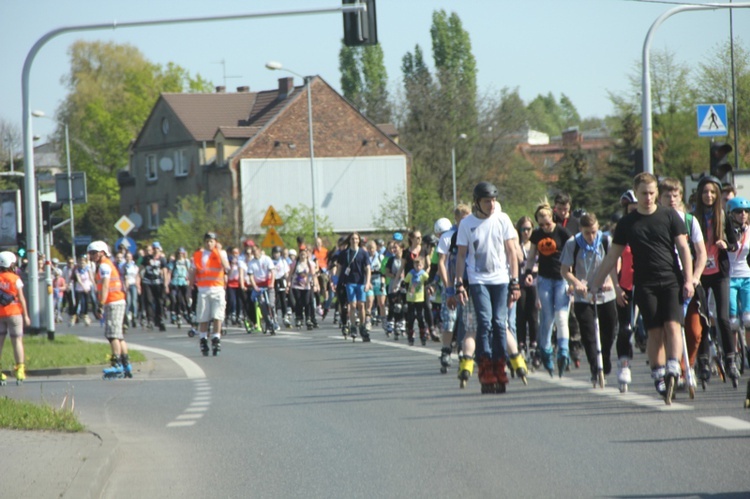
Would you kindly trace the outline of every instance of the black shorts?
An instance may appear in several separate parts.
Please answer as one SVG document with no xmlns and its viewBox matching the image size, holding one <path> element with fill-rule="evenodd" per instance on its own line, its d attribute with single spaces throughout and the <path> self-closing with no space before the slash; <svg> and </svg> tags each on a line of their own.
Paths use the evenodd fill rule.
<svg viewBox="0 0 750 499">
<path fill-rule="evenodd" d="M 682 323 L 682 299 L 681 286 L 677 283 L 671 283 L 662 285 L 639 285 L 635 286 L 633 298 L 635 303 L 639 308 L 646 330 L 662 327 L 667 322 L 673 322 Z"/>
</svg>

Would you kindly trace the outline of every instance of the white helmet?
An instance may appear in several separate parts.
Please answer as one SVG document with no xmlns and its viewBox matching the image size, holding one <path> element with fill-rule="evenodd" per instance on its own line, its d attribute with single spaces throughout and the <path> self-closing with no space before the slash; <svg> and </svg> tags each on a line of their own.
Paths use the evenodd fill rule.
<svg viewBox="0 0 750 499">
<path fill-rule="evenodd" d="M 17 259 L 15 254 L 9 251 L 2 251 L 0 254 L 0 268 L 10 268 L 16 263 Z"/>
<path fill-rule="evenodd" d="M 94 241 L 88 245 L 87 252 L 97 252 L 104 251 L 105 255 L 109 255 L 109 250 L 107 244 L 103 241 Z"/>
<path fill-rule="evenodd" d="M 434 233 L 441 234 L 451 229 L 452 228 L 452 224 L 449 219 L 445 218 L 440 218 L 435 222 L 434 227 Z"/>
</svg>

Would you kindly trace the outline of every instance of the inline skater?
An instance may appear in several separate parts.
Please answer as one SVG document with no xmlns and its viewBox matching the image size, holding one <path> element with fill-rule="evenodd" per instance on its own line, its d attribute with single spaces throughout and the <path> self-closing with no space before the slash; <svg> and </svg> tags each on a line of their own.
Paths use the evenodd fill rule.
<svg viewBox="0 0 750 499">
<path fill-rule="evenodd" d="M 363 342 L 370 342 L 370 336 L 366 324 L 365 309 L 366 293 L 370 286 L 370 275 L 371 271 L 367 252 L 360 245 L 360 235 L 356 232 L 352 232 L 345 241 L 346 247 L 337 255 L 336 265 L 338 277 L 337 288 L 345 287 L 348 312 L 348 331 L 353 340 L 356 336 L 358 330 L 354 318 L 359 318 L 359 333 L 362 337 Z M 342 324 L 344 319 L 342 313 Z"/>
<path fill-rule="evenodd" d="M 519 355 L 515 339 L 507 333 L 508 302 L 516 302 L 521 293 L 518 281 L 517 235 L 515 229 L 507 214 L 501 211 L 497 202 L 498 189 L 490 182 L 481 182 L 473 189 L 473 213 L 462 220 L 459 226 L 456 243 L 458 247 L 457 257 L 455 289 L 459 303 L 465 304 L 468 296 L 463 277 L 466 270 L 468 278 L 468 289 L 476 315 L 476 348 L 474 336 L 468 330 L 463 342 L 463 355 L 458 369 L 462 388 L 471 374 L 475 347 L 478 351 L 479 377 L 483 393 L 504 393 L 508 380 L 505 370 L 506 349 L 502 343 L 505 336 L 512 369 L 525 380 L 526 366 L 523 357 Z"/>
<path fill-rule="evenodd" d="M 144 298 L 144 303 L 146 311 L 147 327 L 150 328 L 154 325 L 161 331 L 166 331 L 166 327 L 163 318 L 165 293 L 168 293 L 168 278 L 167 261 L 162 252 L 161 244 L 156 240 L 151 246 L 152 251 L 147 253 L 144 257 L 142 264 L 144 271 L 141 281 Z"/>
<path fill-rule="evenodd" d="M 730 221 L 725 215 L 721 203 L 721 181 L 716 177 L 709 175 L 700 179 L 697 190 L 698 194 L 694 214 L 700 226 L 706 244 L 707 260 L 700 281 L 706 292 L 711 291 L 715 301 L 718 327 L 724 352 L 724 362 L 726 373 L 731 380 L 734 388 L 738 387 L 740 375 L 735 361 L 736 339 L 732 333 L 729 317 L 730 306 L 729 302 L 730 266 L 728 254 L 737 250 L 737 238 Z M 708 337 L 701 340 L 700 357 L 703 360 L 708 352 Z M 701 373 L 705 369 L 701 361 Z"/>
<path fill-rule="evenodd" d="M 126 377 L 132 379 L 132 367 L 129 361 L 128 348 L 123 335 L 123 322 L 126 306 L 125 294 L 123 290 L 122 281 L 117 268 L 109 258 L 109 248 L 103 241 L 94 241 L 88 246 L 87 251 L 90 259 L 96 266 L 95 278 L 99 307 L 96 315 L 99 319 L 103 314 L 105 329 L 104 334 L 110 344 L 111 352 L 111 367 L 103 370 L 105 379 Z"/>
<path fill-rule="evenodd" d="M 571 236 L 567 229 L 554 222 L 554 214 L 548 202 L 545 198 L 537 207 L 534 215 L 539 227 L 530 235 L 531 247 L 527 259 L 532 262 L 538 257 L 537 291 L 541 308 L 541 317 L 538 342 L 542 363 L 552 377 L 554 372 L 553 347 L 551 342 L 553 329 L 553 324 L 556 328 L 557 340 L 557 364 L 559 376 L 566 370 L 569 364 L 569 298 L 567 285 L 560 272 L 560 257 L 563 246 Z M 525 280 L 528 287 L 533 283 L 532 269 L 527 267 Z"/>
<path fill-rule="evenodd" d="M 200 337 L 200 349 L 204 356 L 208 356 L 209 352 L 208 333 L 208 322 L 212 321 L 212 329 L 211 348 L 215 357 L 221 349 L 220 342 L 222 325 L 225 315 L 226 302 L 224 286 L 226 273 L 229 269 L 229 264 L 225 250 L 221 250 L 221 244 L 217 241 L 215 232 L 207 232 L 204 236 L 204 246 L 193 254 L 193 263 L 189 277 L 190 286 L 197 285 L 196 310 L 196 316 Z"/>
<path fill-rule="evenodd" d="M 404 278 L 403 247 L 397 241 L 393 240 L 390 244 L 390 250 L 391 255 L 388 259 L 385 268 L 386 284 L 388 307 L 386 327 L 386 335 L 394 334 L 394 340 L 397 341 L 400 335 L 405 334 L 405 295 L 401 291 L 401 284 Z"/>
<path fill-rule="evenodd" d="M 378 324 L 385 321 L 385 302 L 386 296 L 384 278 L 382 270 L 384 258 L 382 254 L 378 253 L 376 244 L 374 240 L 369 240 L 365 246 L 369 258 L 371 270 L 371 286 L 366 295 L 366 314 L 370 324 Z"/>
<path fill-rule="evenodd" d="M 404 285 L 406 288 L 406 301 L 407 305 L 406 320 L 407 339 L 410 346 L 414 346 L 414 320 L 417 319 L 419 327 L 420 339 L 423 346 L 426 345 L 427 337 L 427 330 L 424 318 L 425 310 L 429 303 L 426 299 L 425 294 L 427 294 L 425 285 L 429 279 L 429 275 L 424 269 L 424 264 L 422 256 L 413 260 L 413 269 L 407 273 L 404 279 Z"/>
<path fill-rule="evenodd" d="M 734 328 L 739 329 L 740 334 L 746 334 L 746 345 L 750 345 L 750 266 L 747 261 L 750 256 L 750 229 L 748 228 L 750 220 L 750 200 L 742 197 L 735 197 L 727 202 L 727 212 L 731 214 L 732 221 L 737 229 L 739 242 L 737 250 L 729 257 L 730 267 L 730 322 Z M 746 346 L 745 358 L 750 360 L 750 346 Z"/>
<path fill-rule="evenodd" d="M 685 225 L 674 209 L 662 207 L 657 204 L 657 179 L 649 173 L 641 173 L 634 178 L 634 190 L 638 204 L 637 209 L 621 219 L 616 228 L 611 248 L 588 287 L 593 292 L 599 290 L 620 256 L 626 244 L 630 245 L 633 256 L 634 278 L 634 301 L 639 306 L 648 334 L 647 352 L 657 392 L 664 397 L 666 404 L 670 405 L 675 385 L 681 373 L 680 360 L 682 355 L 681 310 L 681 299 L 690 300 L 694 292 L 692 264 Z M 675 256 L 675 246 L 682 262 L 682 272 L 680 272 Z M 666 343 L 666 363 L 661 349 Z"/>
<path fill-rule="evenodd" d="M 537 347 L 536 341 L 538 333 L 539 312 L 537 306 L 537 291 L 533 280 L 537 275 L 536 262 L 527 260 L 532 246 L 530 239 L 531 233 L 534 228 L 532 218 L 523 215 L 516 223 L 516 229 L 519 235 L 519 245 L 522 258 L 519 270 L 519 275 L 526 275 L 526 269 L 530 269 L 532 273 L 532 285 L 527 284 L 526 279 L 521 280 L 521 295 L 516 304 L 516 332 L 520 351 L 526 351 L 531 355 L 532 361 L 536 363 L 535 368 L 539 367 L 539 360 L 536 353 Z"/>
<path fill-rule="evenodd" d="M 315 277 L 316 268 L 306 247 L 302 247 L 299 251 L 297 258 L 292 264 L 289 274 L 291 281 L 291 291 L 294 296 L 296 328 L 301 328 L 304 323 L 308 330 L 313 330 L 313 325 L 312 319 L 314 312 L 312 301 L 312 293 L 314 293 L 317 287 L 317 281 Z"/>
<path fill-rule="evenodd" d="M 274 266 L 274 287 L 276 299 L 274 315 L 280 314 L 284 323 L 285 327 L 291 327 L 291 323 L 290 319 L 291 313 L 291 307 L 289 304 L 289 279 L 290 267 L 286 259 L 282 257 L 282 250 L 280 246 L 273 246 L 271 258 Z"/>
<path fill-rule="evenodd" d="M 119 270 L 123 280 L 124 287 L 126 294 L 126 320 L 129 320 L 131 327 L 135 328 L 137 318 L 139 314 L 139 297 L 141 293 L 141 287 L 140 270 L 138 266 L 134 261 L 132 253 L 126 251 L 125 261 Z"/>
<path fill-rule="evenodd" d="M 172 313 L 179 328 L 183 318 L 188 324 L 191 323 L 189 311 L 189 294 L 188 279 L 190 267 L 190 262 L 187 257 L 187 252 L 184 247 L 180 247 L 177 253 L 172 272 L 170 276 L 170 286 L 172 293 Z"/>
<path fill-rule="evenodd" d="M 23 341 L 24 326 L 30 326 L 30 320 L 23 291 L 23 280 L 15 273 L 16 255 L 8 251 L 2 251 L 0 255 L 0 358 L 7 334 L 9 336 L 15 359 L 14 372 L 17 384 L 21 384 L 26 379 L 25 368 L 25 357 Z M 0 385 L 5 385 L 8 380 L 0 368 Z"/>
<path fill-rule="evenodd" d="M 272 259 L 267 255 L 263 251 L 259 246 L 256 245 L 251 247 L 253 259 L 248 262 L 248 270 L 249 280 L 251 287 L 251 298 L 257 304 L 258 308 L 261 312 L 261 319 L 265 333 L 275 334 L 279 327 L 275 319 L 274 265 Z"/>
</svg>

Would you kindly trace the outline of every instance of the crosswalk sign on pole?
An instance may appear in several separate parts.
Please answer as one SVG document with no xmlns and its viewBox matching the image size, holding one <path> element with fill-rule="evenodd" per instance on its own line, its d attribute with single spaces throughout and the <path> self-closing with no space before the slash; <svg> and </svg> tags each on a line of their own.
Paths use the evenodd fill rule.
<svg viewBox="0 0 750 499">
<path fill-rule="evenodd" d="M 702 104 L 697 106 L 697 115 L 698 137 L 707 137 L 724 136 L 728 135 L 727 124 L 727 111 L 726 104 Z"/>
<path fill-rule="evenodd" d="M 261 223 L 261 227 L 270 227 L 279 226 L 283 225 L 283 221 L 278 213 L 273 206 L 269 206 Z"/>
</svg>

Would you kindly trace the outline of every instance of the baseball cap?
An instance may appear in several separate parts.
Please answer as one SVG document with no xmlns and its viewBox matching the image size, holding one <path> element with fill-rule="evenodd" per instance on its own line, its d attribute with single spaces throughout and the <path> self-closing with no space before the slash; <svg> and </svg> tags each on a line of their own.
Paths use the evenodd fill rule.
<svg viewBox="0 0 750 499">
<path fill-rule="evenodd" d="M 156 249 L 162 249 L 162 248 L 161 244 L 157 241 L 155 241 L 152 243 L 152 247 Z"/>
<path fill-rule="evenodd" d="M 256 244 L 252 239 L 248 239 L 244 242 L 244 246 L 247 247 L 255 247 L 256 245 Z"/>
</svg>

